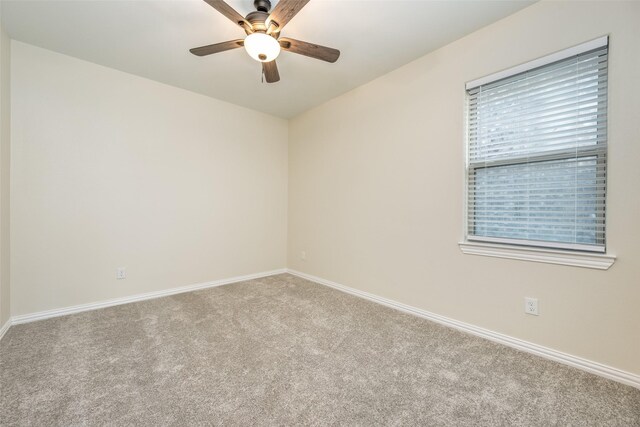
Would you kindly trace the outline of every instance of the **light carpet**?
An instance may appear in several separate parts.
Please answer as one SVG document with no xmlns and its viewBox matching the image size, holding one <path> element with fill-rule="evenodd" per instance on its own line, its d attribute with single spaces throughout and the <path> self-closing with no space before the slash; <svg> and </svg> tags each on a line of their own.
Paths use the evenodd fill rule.
<svg viewBox="0 0 640 427">
<path fill-rule="evenodd" d="M 0 424 L 4 426 L 23 425 L 61 426 L 92 425 L 145 426 L 177 425 L 334 425 L 511 426 L 640 426 L 640 390 L 629 387 L 421 319 L 287 274 L 46 320 L 12 327 L 0 342 Z"/>
</svg>

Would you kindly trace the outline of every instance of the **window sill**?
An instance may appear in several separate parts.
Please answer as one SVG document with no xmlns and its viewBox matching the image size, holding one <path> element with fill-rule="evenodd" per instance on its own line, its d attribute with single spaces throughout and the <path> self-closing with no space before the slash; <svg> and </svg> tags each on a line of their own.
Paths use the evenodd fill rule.
<svg viewBox="0 0 640 427">
<path fill-rule="evenodd" d="M 460 248 L 464 254 L 487 256 L 553 264 L 566 265 L 587 268 L 606 270 L 610 268 L 616 260 L 615 256 L 603 254 L 596 254 L 537 248 L 519 247 L 507 245 L 468 241 L 459 243 Z"/>
</svg>

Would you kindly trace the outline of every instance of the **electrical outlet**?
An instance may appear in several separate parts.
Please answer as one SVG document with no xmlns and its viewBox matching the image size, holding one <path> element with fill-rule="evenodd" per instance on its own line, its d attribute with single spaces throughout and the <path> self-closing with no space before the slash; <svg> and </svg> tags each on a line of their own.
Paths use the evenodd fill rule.
<svg viewBox="0 0 640 427">
<path fill-rule="evenodd" d="M 538 299 L 536 298 L 530 298 L 526 297 L 525 300 L 525 312 L 526 314 L 535 315 L 539 315 L 538 306 Z"/>
<path fill-rule="evenodd" d="M 301 251 L 300 255 L 300 259 L 302 260 L 306 260 L 306 251 Z"/>
<path fill-rule="evenodd" d="M 121 268 L 117 268 L 116 275 L 116 279 L 120 280 L 121 279 L 125 279 L 126 277 L 126 271 L 124 267 L 119 267 Z"/>
</svg>

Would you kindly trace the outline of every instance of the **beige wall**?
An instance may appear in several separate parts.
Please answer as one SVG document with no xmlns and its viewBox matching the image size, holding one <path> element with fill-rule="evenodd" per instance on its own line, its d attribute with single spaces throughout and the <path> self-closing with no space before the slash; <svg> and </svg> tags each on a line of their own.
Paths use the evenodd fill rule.
<svg viewBox="0 0 640 427">
<path fill-rule="evenodd" d="M 635 373 L 640 374 L 640 195 L 640 79 L 640 2 L 541 2 L 489 26 L 302 115 L 291 121 L 289 132 L 289 268 L 320 277 L 443 315 Z M 461 254 L 458 243 L 463 236 L 464 142 L 464 90 L 465 82 L 607 34 L 611 34 L 610 63 L 610 132 L 608 214 L 608 248 L 619 259 L 609 271 L 604 271 Z M 524 296 L 540 298 L 540 317 L 524 315 Z M 300 260 L 300 251 L 306 251 L 307 261 Z"/>
<path fill-rule="evenodd" d="M 12 315 L 18 315 L 277 269 L 286 266 L 287 177 L 287 121 L 22 43 L 12 41 L 12 50 L 11 289 Z M 116 267 L 126 267 L 127 279 L 115 280 Z"/>
<path fill-rule="evenodd" d="M 6 323 L 10 316 L 10 245 L 9 209 L 10 147 L 10 39 L 4 31 L 0 20 L 0 327 Z"/>
</svg>

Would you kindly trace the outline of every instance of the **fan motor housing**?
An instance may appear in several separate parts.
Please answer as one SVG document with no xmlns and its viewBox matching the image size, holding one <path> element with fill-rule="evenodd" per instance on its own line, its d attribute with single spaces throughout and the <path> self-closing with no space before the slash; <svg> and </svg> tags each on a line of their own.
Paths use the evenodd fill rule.
<svg viewBox="0 0 640 427">
<path fill-rule="evenodd" d="M 249 13 L 245 18 L 251 25 L 255 31 L 259 32 L 263 32 L 267 30 L 265 23 L 269 15 L 267 12 L 259 11 L 260 10 Z"/>
</svg>

